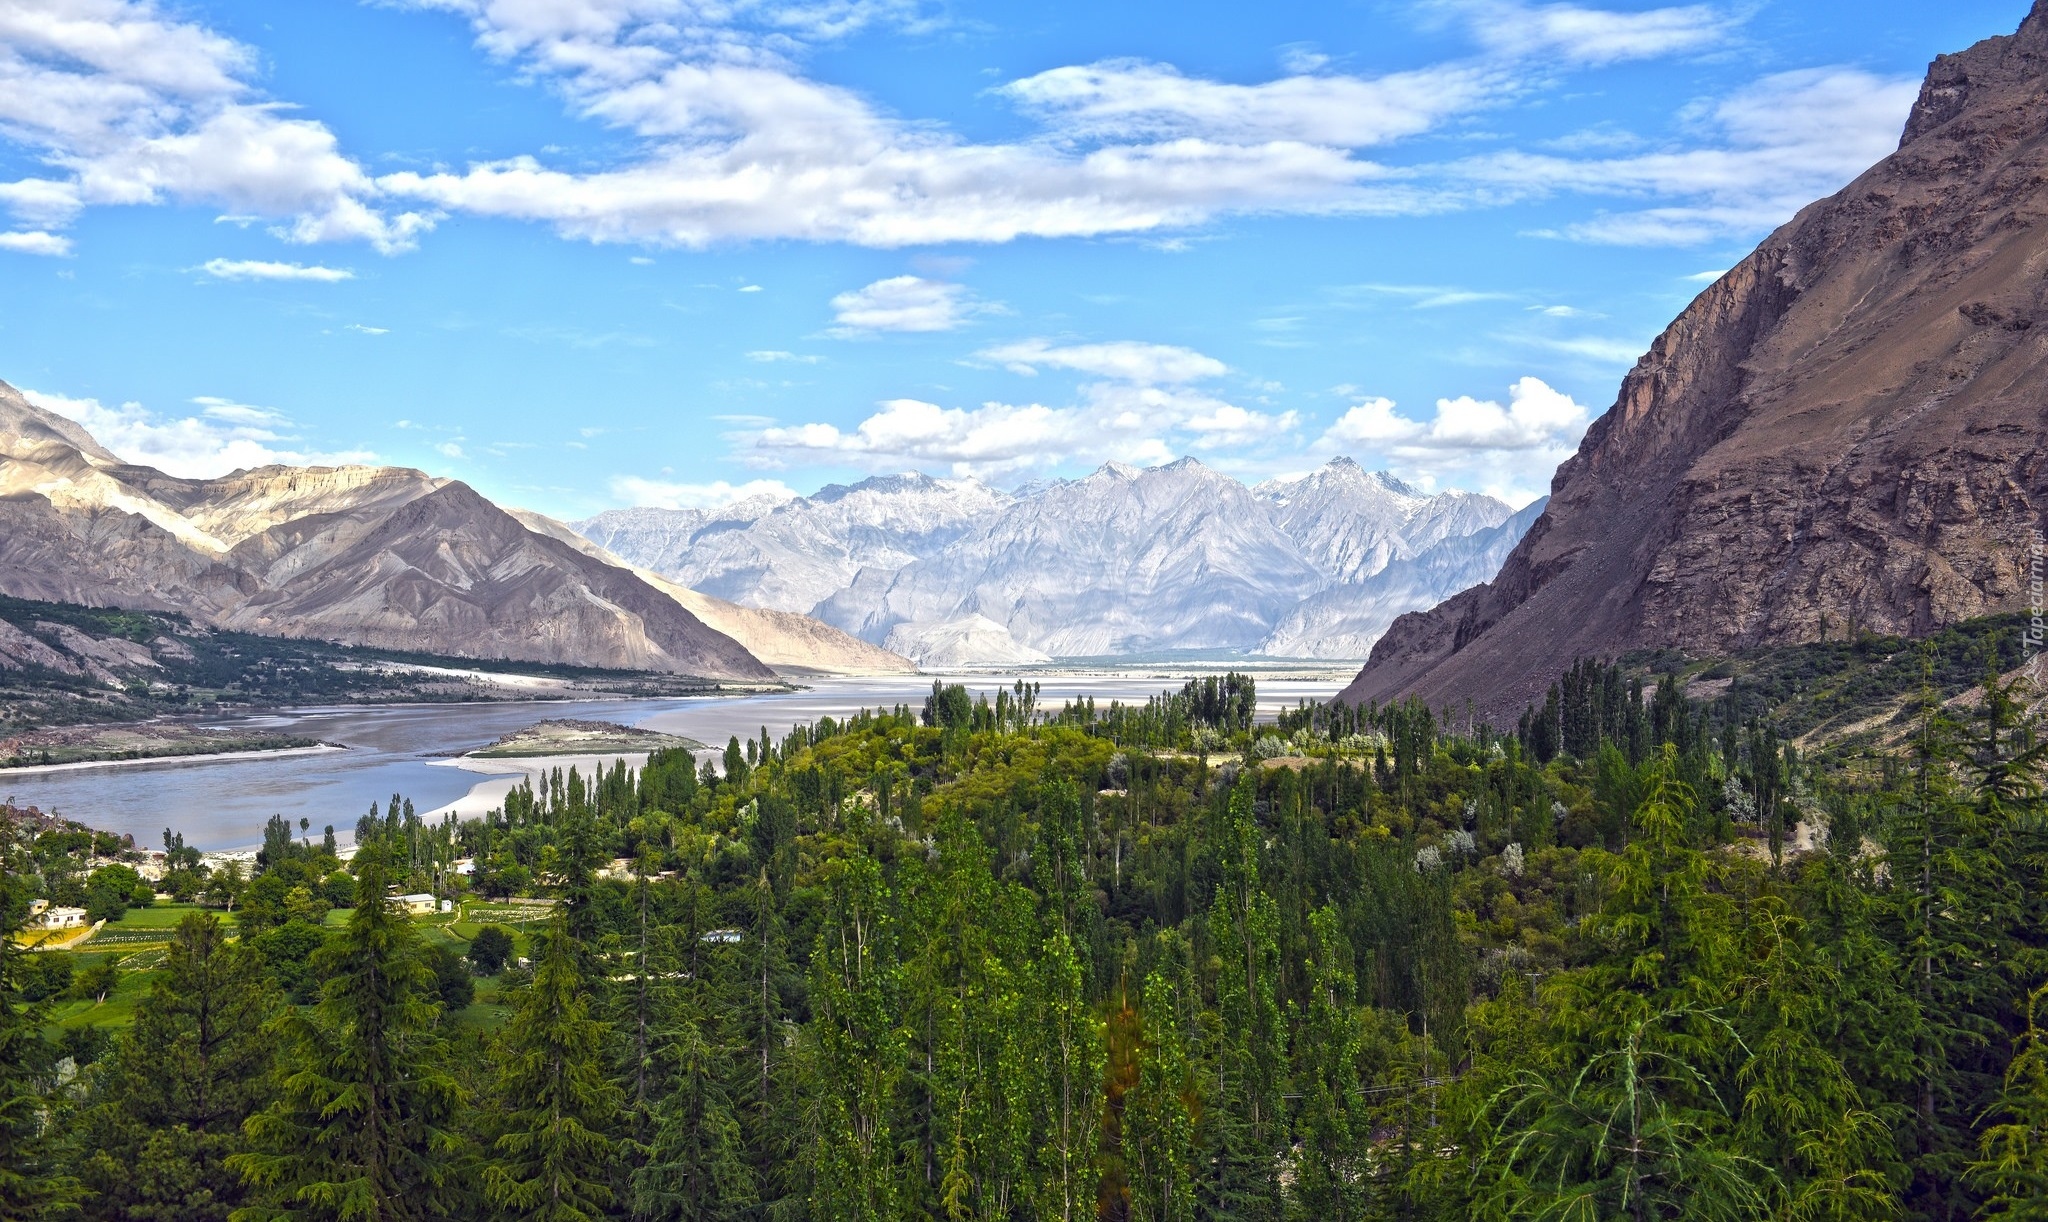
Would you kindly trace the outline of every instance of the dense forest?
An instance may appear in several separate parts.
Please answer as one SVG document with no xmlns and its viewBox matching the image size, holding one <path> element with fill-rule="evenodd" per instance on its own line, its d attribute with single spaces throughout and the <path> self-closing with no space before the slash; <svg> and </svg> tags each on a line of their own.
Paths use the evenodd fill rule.
<svg viewBox="0 0 2048 1222">
<path fill-rule="evenodd" d="M 122 989 L 121 964 L 0 944 L 0 1216 L 129 1219 L 630 1218 L 862 1222 L 890 1219 L 1931 1219 L 2048 1217 L 2048 944 L 2043 742 L 2023 686 L 1998 679 L 2010 633 L 1974 655 L 1980 691 L 1952 701 L 1935 649 L 1921 650 L 1923 684 L 1892 737 L 1800 745 L 1755 701 L 1687 698 L 1679 676 L 1583 661 L 1507 732 L 1419 706 L 1306 706 L 1257 725 L 1250 679 L 1207 679 L 1138 706 L 1046 705 L 1023 683 L 986 700 L 938 684 L 927 702 L 730 743 L 717 765 L 672 751 L 591 777 L 555 774 L 480 822 L 427 824 L 399 798 L 360 817 L 350 862 L 309 824 L 274 820 L 254 872 L 210 870 L 169 831 L 162 892 L 192 902 L 123 1024 L 53 1023 L 61 999 Z M 0 920 L 21 927 L 32 898 L 81 900 L 109 913 L 152 898 L 138 877 L 91 864 L 92 836 L 57 832 L 7 842 Z M 401 891 L 531 911 L 528 922 L 460 925 L 462 950 L 386 900 Z"/>
</svg>

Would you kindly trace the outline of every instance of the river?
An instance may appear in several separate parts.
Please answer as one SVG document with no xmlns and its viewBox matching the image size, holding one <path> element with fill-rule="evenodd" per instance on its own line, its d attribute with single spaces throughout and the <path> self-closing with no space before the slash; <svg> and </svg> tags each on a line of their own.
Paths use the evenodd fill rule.
<svg viewBox="0 0 2048 1222">
<path fill-rule="evenodd" d="M 139 848 L 158 848 L 166 826 L 182 833 L 188 844 L 206 851 L 253 847 L 272 813 L 308 819 L 314 836 L 331 823 L 345 844 L 368 805 L 402 793 L 420 810 L 470 809 L 534 765 L 527 761 L 508 763 L 488 774 L 446 766 L 448 760 L 544 719 L 568 717 L 612 721 L 683 735 L 720 748 L 731 736 L 757 737 L 764 726 L 776 740 L 797 724 L 905 703 L 918 708 L 931 689 L 932 675 L 814 680 L 806 690 L 743 697 L 306 708 L 226 716 L 205 723 L 304 736 L 345 745 L 346 751 L 206 761 L 163 761 L 50 773 L 0 772 L 0 796 L 109 831 L 133 834 Z M 1163 673 L 1143 676 L 1039 674 L 1041 708 L 1082 696 L 1136 703 L 1182 681 Z M 1266 718 L 1302 699 L 1326 699 L 1342 686 L 1335 678 L 1259 678 L 1259 708 Z M 946 676 L 990 697 L 1023 675 Z"/>
</svg>

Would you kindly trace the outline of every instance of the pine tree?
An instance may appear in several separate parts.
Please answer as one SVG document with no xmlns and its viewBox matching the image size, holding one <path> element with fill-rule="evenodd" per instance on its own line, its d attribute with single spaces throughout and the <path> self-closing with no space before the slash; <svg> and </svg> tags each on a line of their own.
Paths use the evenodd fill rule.
<svg viewBox="0 0 2048 1222">
<path fill-rule="evenodd" d="M 676 935 L 697 942 L 695 932 L 669 930 L 653 961 L 664 978 L 655 999 L 653 1058 L 656 1080 L 651 1118 L 654 1128 L 645 1153 L 646 1161 L 632 1176 L 632 1202 L 635 1216 L 703 1222 L 746 1216 L 758 1202 L 754 1166 L 750 1163 L 735 1093 L 756 1088 L 750 1051 L 735 1033 L 744 1032 L 748 983 L 744 965 L 731 961 L 738 952 L 697 955 L 698 946 L 678 949 Z M 679 970 L 685 961 L 695 964 L 688 971 Z"/>
<path fill-rule="evenodd" d="M 2010 1064 L 1993 1119 L 1981 1137 L 1978 1160 L 1969 1168 L 1973 1179 L 1986 1196 L 1982 1216 L 2019 1222 L 2041 1222 L 2048 1217 L 2048 1043 L 2038 1022 L 2044 1001 L 2048 1001 L 2048 985 L 2030 994 L 2026 1029 L 2019 1042 L 2019 1051 Z"/>
<path fill-rule="evenodd" d="M 28 952 L 12 940 L 25 919 L 28 898 L 20 865 L 10 842 L 12 825 L 0 820 L 0 1218 L 29 1218 L 46 1209 L 56 1213 L 75 1198 L 76 1183 L 55 1170 L 46 1122 L 48 1106 L 37 1087 L 37 1072 L 45 1047 L 41 1033 L 48 1009 L 41 1003 L 30 1003 L 23 997 L 21 988 Z"/>
<path fill-rule="evenodd" d="M 80 1179 L 94 1192 L 94 1213 L 131 1220 L 225 1219 L 246 1197 L 245 1184 L 225 1163 L 244 1148 L 243 1122 L 270 1102 L 275 1045 L 265 1029 L 281 1003 L 259 951 L 246 942 L 229 942 L 226 929 L 212 913 L 186 916 L 173 935 L 162 972 L 98 1074 L 91 1101 L 77 1123 L 77 1142 L 84 1153 Z"/>
<path fill-rule="evenodd" d="M 358 881 L 356 905 L 342 934 L 315 953 L 315 969 L 325 979 L 320 1000 L 310 1015 L 287 1009 L 267 1029 L 284 1044 L 279 1070 L 279 1098 L 245 1125 L 251 1149 L 227 1160 L 256 1191 L 256 1203 L 236 1212 L 237 1222 L 265 1222 L 270 1219 L 367 1219 L 381 1222 L 434 1216 L 453 1191 L 448 1172 L 462 1143 L 452 1124 L 461 1101 L 461 1089 L 445 1068 L 445 1046 L 436 1029 L 439 1015 L 438 985 L 413 924 L 392 909 L 386 898 L 390 848 L 375 842 L 358 853 L 354 865 Z"/>
<path fill-rule="evenodd" d="M 544 936 L 532 982 L 495 1047 L 500 1068 L 493 1092 L 499 1122 L 483 1174 L 484 1195 L 508 1217 L 549 1222 L 580 1222 L 604 1216 L 613 1196 L 609 1181 L 620 1150 L 612 1134 L 625 1094 L 606 1074 L 605 1053 L 612 1030 L 591 1013 L 591 981 L 582 971 L 580 950 L 569 935 L 567 914 L 558 914 Z"/>
</svg>

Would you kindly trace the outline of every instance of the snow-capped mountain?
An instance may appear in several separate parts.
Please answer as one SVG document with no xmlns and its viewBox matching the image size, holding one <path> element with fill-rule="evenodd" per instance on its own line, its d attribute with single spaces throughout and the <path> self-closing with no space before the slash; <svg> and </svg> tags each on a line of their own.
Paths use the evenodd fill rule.
<svg viewBox="0 0 2048 1222">
<path fill-rule="evenodd" d="M 1364 655 L 1397 617 L 1408 612 L 1430 608 L 1454 594 L 1491 577 L 1543 510 L 1545 497 L 1498 523 L 1466 534 L 1442 538 L 1414 555 L 1394 560 L 1379 571 L 1357 581 L 1332 585 L 1304 600 L 1286 615 L 1257 647 L 1259 653 L 1277 656 L 1347 659 Z M 1455 495 L 1500 504 L 1490 498 Z"/>
<path fill-rule="evenodd" d="M 636 564 L 741 605 L 798 611 L 931 665 L 1014 663 L 1039 653 L 1069 657 L 1223 648 L 1306 657 L 1360 658 L 1391 618 L 1488 578 L 1522 530 L 1507 504 L 1464 491 L 1431 495 L 1342 457 L 1301 478 L 1247 486 L 1190 458 L 1144 470 L 1112 462 L 1082 479 L 1041 481 L 1008 494 L 972 480 L 943 480 L 917 474 L 873 478 L 782 503 L 751 502 L 716 510 L 620 509 L 574 525 L 585 536 Z"/>
<path fill-rule="evenodd" d="M 1113 463 L 1082 479 L 1047 484 L 932 555 L 884 573 L 873 565 L 845 590 L 817 606 L 816 617 L 870 641 L 884 639 L 899 623 L 949 620 L 963 614 L 978 614 L 1005 626 L 1020 643 L 1056 656 L 1091 656 L 1206 647 L 1250 648 L 1307 592 L 1326 583 L 1278 528 L 1250 488 L 1191 459 L 1145 470 Z"/>
<path fill-rule="evenodd" d="M 946 480 L 910 473 L 867 479 L 853 485 L 830 485 L 811 496 L 781 503 L 758 497 L 718 510 L 627 509 L 607 512 L 574 524 L 579 532 L 613 553 L 698 591 L 745 606 L 805 612 L 848 586 L 865 567 L 893 570 L 940 549 L 1009 502 L 1006 494 L 973 480 Z"/>
</svg>

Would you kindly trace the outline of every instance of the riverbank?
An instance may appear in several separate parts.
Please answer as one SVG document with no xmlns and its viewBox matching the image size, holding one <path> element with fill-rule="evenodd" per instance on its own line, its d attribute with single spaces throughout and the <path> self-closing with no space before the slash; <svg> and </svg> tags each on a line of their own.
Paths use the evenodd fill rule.
<svg viewBox="0 0 2048 1222">
<path fill-rule="evenodd" d="M 0 781 L 9 776 L 41 775 L 82 770 L 169 763 L 194 764 L 261 759 L 275 759 L 347 751 L 347 747 L 339 744 L 317 743 L 312 745 L 211 752 L 169 752 L 151 755 L 73 761 L 64 763 L 0 766 Z"/>
</svg>

